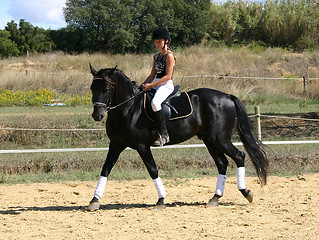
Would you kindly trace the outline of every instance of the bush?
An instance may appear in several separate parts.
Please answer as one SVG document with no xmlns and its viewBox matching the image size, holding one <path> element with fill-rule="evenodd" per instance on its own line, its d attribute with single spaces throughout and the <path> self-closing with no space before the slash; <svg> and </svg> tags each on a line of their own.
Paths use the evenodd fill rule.
<svg viewBox="0 0 319 240">
<path fill-rule="evenodd" d="M 54 99 L 56 95 L 53 91 L 45 89 L 39 89 L 38 91 L 34 91 L 32 90 L 24 92 L 25 91 L 16 91 L 16 92 L 4 89 L 0 89 L 0 105 L 1 107 L 6 106 L 14 106 L 12 105 L 21 106 L 39 106 L 41 105 L 50 103 L 52 99 Z"/>
<path fill-rule="evenodd" d="M 16 91 L 16 92 L 4 89 L 0 89 L 0 107 L 9 106 L 40 106 L 45 104 L 49 104 L 54 102 L 57 97 L 55 93 L 51 90 L 45 89 L 40 89 L 36 91 Z M 64 95 L 61 97 L 63 102 L 67 105 L 72 106 L 86 105 L 91 104 L 91 94 L 82 95 L 78 95 L 80 94 L 71 97 L 67 95 Z"/>
<path fill-rule="evenodd" d="M 91 94 L 86 94 L 88 95 L 76 95 L 65 100 L 64 102 L 66 105 L 73 106 L 84 105 L 88 105 L 92 103 L 91 98 Z"/>
</svg>

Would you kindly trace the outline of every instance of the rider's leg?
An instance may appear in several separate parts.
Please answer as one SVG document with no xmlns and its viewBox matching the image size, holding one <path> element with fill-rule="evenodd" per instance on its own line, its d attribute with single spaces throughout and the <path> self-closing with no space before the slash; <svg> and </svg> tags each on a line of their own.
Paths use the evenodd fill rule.
<svg viewBox="0 0 319 240">
<path fill-rule="evenodd" d="M 169 137 L 168 132 L 166 127 L 166 123 L 165 119 L 163 115 L 163 111 L 161 110 L 154 112 L 155 128 L 158 133 L 157 136 L 157 138 L 153 144 L 153 146 L 162 146 L 166 143 L 169 142 Z"/>
<path fill-rule="evenodd" d="M 155 118 L 155 127 L 158 134 L 157 138 L 153 145 L 156 146 L 162 146 L 166 143 L 169 142 L 169 138 L 166 126 L 166 123 L 165 118 L 163 114 L 161 105 L 164 100 L 173 92 L 174 88 L 174 87 L 171 80 L 169 82 L 165 84 L 158 87 L 154 96 L 151 103 Z"/>
</svg>

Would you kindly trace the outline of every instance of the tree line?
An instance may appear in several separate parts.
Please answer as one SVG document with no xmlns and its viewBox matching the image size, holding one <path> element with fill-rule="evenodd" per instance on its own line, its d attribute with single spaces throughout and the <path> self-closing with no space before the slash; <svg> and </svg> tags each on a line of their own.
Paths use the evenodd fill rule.
<svg viewBox="0 0 319 240">
<path fill-rule="evenodd" d="M 171 33 L 172 47 L 183 47 L 197 44 L 204 41 L 213 45 L 256 44 L 271 47 L 282 47 L 301 51 L 305 49 L 317 49 L 319 45 L 319 3 L 315 0 L 267 0 L 264 4 L 260 2 L 229 1 L 224 3 L 216 3 L 209 0 L 159 0 L 153 1 L 141 0 L 67 0 L 64 10 L 64 15 L 68 26 L 57 30 L 46 30 L 33 26 L 22 18 L 18 24 L 13 21 L 8 23 L 4 30 L 0 30 L 0 57 L 6 57 L 23 55 L 27 52 L 39 52 L 62 51 L 69 53 L 94 52 L 123 53 L 146 53 L 154 50 L 151 39 L 153 30 L 158 26 L 165 26 Z"/>
</svg>

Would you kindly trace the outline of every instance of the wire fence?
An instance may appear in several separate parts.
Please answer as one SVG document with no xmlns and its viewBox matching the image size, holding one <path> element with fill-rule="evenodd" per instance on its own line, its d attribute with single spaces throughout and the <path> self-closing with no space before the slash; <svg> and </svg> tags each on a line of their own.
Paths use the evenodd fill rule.
<svg viewBox="0 0 319 240">
<path fill-rule="evenodd" d="M 63 132 L 72 131 L 105 131 L 105 128 L 97 129 L 61 129 L 43 128 L 39 129 L 33 128 L 20 128 L 4 127 L 0 127 L 0 130 L 15 131 L 59 131 Z M 275 118 L 282 119 L 295 120 L 308 121 L 319 122 L 319 119 L 300 118 L 285 116 L 266 115 L 260 114 L 255 114 L 247 116 L 250 118 L 260 117 L 269 118 Z"/>
<path fill-rule="evenodd" d="M 60 149 L 31 149 L 9 150 L 0 150 L 0 154 L 21 153 L 45 153 L 68 152 L 80 152 L 103 151 L 108 151 L 108 148 L 64 148 Z M 257 113 L 248 117 L 255 118 L 257 127 L 257 138 L 261 141 L 260 117 L 276 118 L 292 120 L 297 120 L 318 122 L 319 119 L 300 118 L 285 116 L 262 115 Z M 72 131 L 105 131 L 105 129 L 35 129 L 21 128 L 1 127 L 0 130 L 15 131 L 59 131 L 63 132 Z M 270 145 L 296 144 L 318 144 L 319 140 L 302 140 L 300 141 L 263 141 L 263 144 Z M 205 147 L 205 144 L 189 144 L 185 145 L 166 146 L 160 149 L 168 149 L 175 148 L 173 149 L 184 148 L 194 148 Z M 239 142 L 233 144 L 238 146 L 243 144 Z M 160 148 L 153 148 L 158 149 Z M 130 150 L 130 148 L 127 149 Z"/>
<path fill-rule="evenodd" d="M 304 91 L 306 90 L 306 86 L 307 80 L 319 80 L 319 78 L 307 78 L 305 77 L 287 78 L 259 77 L 232 76 L 216 75 L 193 75 L 189 76 L 179 76 L 176 78 L 217 78 L 221 79 L 225 78 L 234 79 L 244 79 L 267 80 L 303 80 Z M 105 128 L 101 129 L 54 129 L 50 128 L 46 129 L 24 128 L 0 127 L 0 130 L 13 131 L 57 131 L 61 132 L 92 131 L 105 131 Z M 308 121 L 319 122 L 319 119 L 297 118 L 295 117 L 283 116 L 265 115 L 258 113 L 249 116 L 249 118 L 255 118 L 258 128 L 260 128 L 260 117 L 267 118 L 274 118 L 291 120 Z M 65 150 L 61 149 L 48 149 L 46 150 L 4 150 L 0 151 L 0 153 L 13 153 L 18 151 L 23 152 L 32 152 L 37 151 L 44 152 L 48 151 L 49 152 L 60 152 Z M 68 150 L 65 151 L 97 151 L 96 147 L 92 149 L 85 148 L 80 149 Z M 268 144 L 288 144 L 288 142 L 295 145 L 296 141 L 286 141 L 285 143 L 273 141 L 272 142 L 268 142 Z M 297 141 L 304 143 L 319 143 L 319 141 L 315 140 L 313 141 Z M 257 138 L 260 139 L 261 133 L 261 129 L 257 129 Z M 188 147 L 196 147 L 203 146 L 205 145 L 197 144 Z M 107 150 L 107 148 L 101 148 L 101 150 Z M 30 74 L 26 70 L 26 75 Z M 181 146 L 188 146 L 186 145 L 178 145 Z"/>
<path fill-rule="evenodd" d="M 266 77 L 258 77 L 250 76 L 252 77 L 244 76 L 235 76 L 217 75 L 193 75 L 189 76 L 181 76 L 178 78 L 217 78 L 224 79 L 222 78 L 237 79 L 247 79 L 264 80 L 305 80 L 303 79 L 310 80 L 319 80 L 319 78 L 315 78 L 307 77 L 303 76 L 303 77 L 282 78 Z"/>
</svg>

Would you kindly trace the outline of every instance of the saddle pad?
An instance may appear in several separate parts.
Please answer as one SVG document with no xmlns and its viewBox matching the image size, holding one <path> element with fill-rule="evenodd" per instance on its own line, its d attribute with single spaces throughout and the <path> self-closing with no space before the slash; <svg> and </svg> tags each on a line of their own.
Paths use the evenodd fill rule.
<svg viewBox="0 0 319 240">
<path fill-rule="evenodd" d="M 188 117 L 189 116 L 193 113 L 193 108 L 189 96 L 186 92 L 182 92 L 179 94 L 169 99 L 168 102 L 166 99 L 162 104 L 162 109 L 169 120 L 175 120 Z M 149 119 L 153 120 L 153 111 L 151 107 L 151 99 L 149 99 L 146 95 L 145 97 L 146 93 L 144 96 L 144 109 L 146 114 Z"/>
</svg>

